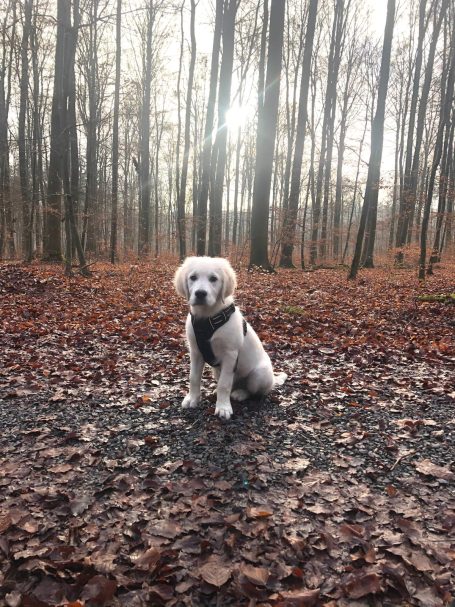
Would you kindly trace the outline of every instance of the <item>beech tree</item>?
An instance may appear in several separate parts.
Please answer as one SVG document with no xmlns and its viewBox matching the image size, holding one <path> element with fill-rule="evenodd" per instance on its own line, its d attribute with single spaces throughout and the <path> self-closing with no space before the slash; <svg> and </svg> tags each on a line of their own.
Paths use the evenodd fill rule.
<svg viewBox="0 0 455 607">
<path fill-rule="evenodd" d="M 211 163 L 210 222 L 208 251 L 210 255 L 221 255 L 222 224 L 222 207 L 224 180 L 226 167 L 227 151 L 227 130 L 226 117 L 230 106 L 234 49 L 235 21 L 237 9 L 237 0 L 226 0 L 222 23 L 222 37 L 223 51 L 219 79 L 218 102 L 218 123 L 216 135 L 212 150 Z"/>
<path fill-rule="evenodd" d="M 115 263 L 117 243 L 118 203 L 119 158 L 119 115 L 120 93 L 121 63 L 121 28 L 122 0 L 117 0 L 116 27 L 116 64 L 115 81 L 114 100 L 113 123 L 112 148 L 112 199 L 111 222 L 110 249 L 110 259 L 111 263 Z"/>
<path fill-rule="evenodd" d="M 259 107 L 256 146 L 256 161 L 252 209 L 250 266 L 258 266 L 268 270 L 272 269 L 269 259 L 268 247 L 269 202 L 271 187 L 272 173 L 278 111 L 284 30 L 285 0 L 272 0 L 271 4 L 266 77 L 263 98 L 263 105 Z"/>
<path fill-rule="evenodd" d="M 292 255 L 293 255 L 295 233 L 301 181 L 301 173 L 308 112 L 308 96 L 312 54 L 318 4 L 318 0 L 310 0 L 304 50 L 299 98 L 299 107 L 296 130 L 294 158 L 292 168 L 289 200 L 283 221 L 283 240 L 280 263 L 280 267 L 293 267 Z"/>
<path fill-rule="evenodd" d="M 379 189 L 384 130 L 385 107 L 390 69 L 390 62 L 395 16 L 395 0 L 388 0 L 385 30 L 378 90 L 377 104 L 371 132 L 371 149 L 367 180 L 355 250 L 349 274 L 350 279 L 356 278 L 360 261 L 366 224 L 370 212 L 375 218 L 377 211 L 377 205 Z"/>
</svg>

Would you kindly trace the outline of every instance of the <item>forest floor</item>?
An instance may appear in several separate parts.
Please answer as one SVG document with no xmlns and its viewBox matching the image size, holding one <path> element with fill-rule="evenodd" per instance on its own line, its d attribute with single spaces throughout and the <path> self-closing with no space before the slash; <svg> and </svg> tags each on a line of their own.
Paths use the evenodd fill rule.
<svg viewBox="0 0 455 607">
<path fill-rule="evenodd" d="M 214 385 L 207 371 L 204 378 L 205 398 L 198 410 L 183 410 L 179 405 L 186 391 L 189 363 L 183 336 L 186 305 L 172 290 L 174 262 L 163 260 L 146 265 L 94 266 L 93 278 L 64 278 L 60 267 L 11 264 L 0 265 L 0 605 L 38 607 L 53 605 L 171 606 L 326 607 L 409 606 L 436 607 L 455 604 L 455 338 L 455 305 L 420 301 L 418 295 L 454 292 L 455 265 L 440 264 L 424 286 L 418 285 L 415 271 L 386 268 L 362 271 L 357 282 L 346 281 L 346 270 L 280 271 L 273 275 L 239 271 L 237 302 L 265 344 L 277 371 L 286 371 L 290 379 L 261 403 L 234 404 L 234 417 L 227 423 L 214 416 Z"/>
</svg>

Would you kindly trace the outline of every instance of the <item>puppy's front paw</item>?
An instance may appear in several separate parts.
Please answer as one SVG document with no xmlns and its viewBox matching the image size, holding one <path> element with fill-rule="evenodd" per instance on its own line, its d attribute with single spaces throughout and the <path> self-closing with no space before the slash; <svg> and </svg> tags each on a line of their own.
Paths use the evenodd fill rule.
<svg viewBox="0 0 455 607">
<path fill-rule="evenodd" d="M 187 394 L 182 402 L 182 407 L 185 408 L 193 408 L 197 407 L 200 401 L 200 397 L 193 397 L 189 394 Z"/>
<path fill-rule="evenodd" d="M 229 420 L 233 412 L 230 402 L 225 403 L 221 403 L 217 402 L 216 405 L 215 411 L 215 415 L 217 415 L 221 418 L 223 418 Z"/>
</svg>

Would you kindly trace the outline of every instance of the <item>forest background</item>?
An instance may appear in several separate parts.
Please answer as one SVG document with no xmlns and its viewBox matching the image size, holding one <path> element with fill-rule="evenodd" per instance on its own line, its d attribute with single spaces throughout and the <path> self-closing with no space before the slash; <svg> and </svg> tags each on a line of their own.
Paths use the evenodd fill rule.
<svg viewBox="0 0 455 607">
<path fill-rule="evenodd" d="M 250 264 L 264 267 L 345 263 L 354 255 L 355 265 L 374 266 L 373 255 L 391 254 L 397 263 L 415 259 L 420 248 L 420 278 L 442 255 L 453 256 L 454 146 L 453 94 L 455 62 L 454 1 L 432 0 L 368 3 L 357 0 L 265 1 L 235 0 L 139 1 L 73 0 L 7 0 L 0 10 L 2 28 L 0 55 L 0 255 L 4 258 L 65 260 L 69 272 L 76 253 L 83 269 L 94 259 L 122 260 L 171 252 L 182 257 L 191 252 L 229 255 L 236 261 L 246 257 Z"/>
<path fill-rule="evenodd" d="M 83 268 L 88 258 L 125 259 L 132 254 L 146 257 L 172 251 L 183 257 L 189 252 L 230 255 L 236 260 L 249 254 L 250 264 L 267 267 L 345 262 L 357 247 L 360 264 L 373 266 L 373 255 L 392 250 L 398 263 L 420 242 L 420 272 L 423 277 L 427 248 L 431 249 L 429 270 L 442 253 L 453 254 L 454 149 L 454 4 L 452 0 L 367 3 L 356 0 L 319 0 L 288 2 L 222 1 L 151 2 L 87 0 L 9 0 L 1 7 L 0 92 L 0 253 L 3 258 L 66 260 L 68 268 L 76 252 Z M 370 176 L 367 169 L 376 165 L 382 171 Z"/>
</svg>

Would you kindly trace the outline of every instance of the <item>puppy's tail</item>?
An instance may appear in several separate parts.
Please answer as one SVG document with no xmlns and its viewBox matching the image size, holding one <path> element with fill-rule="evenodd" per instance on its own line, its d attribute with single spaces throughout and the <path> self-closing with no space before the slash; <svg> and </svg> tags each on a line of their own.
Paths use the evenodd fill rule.
<svg viewBox="0 0 455 607">
<path fill-rule="evenodd" d="M 285 372 L 280 372 L 282 373 L 275 374 L 274 377 L 274 386 L 280 386 L 284 384 L 288 376 Z"/>
</svg>

